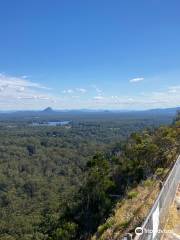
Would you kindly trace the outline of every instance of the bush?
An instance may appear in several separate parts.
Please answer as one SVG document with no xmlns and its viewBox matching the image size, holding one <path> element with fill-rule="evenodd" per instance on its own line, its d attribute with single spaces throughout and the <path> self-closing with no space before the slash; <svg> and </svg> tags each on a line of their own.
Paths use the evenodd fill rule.
<svg viewBox="0 0 180 240">
<path fill-rule="evenodd" d="M 138 196 L 138 192 L 136 191 L 132 191 L 127 194 L 128 195 L 128 199 L 132 199 L 137 197 Z"/>
<path fill-rule="evenodd" d="M 113 226 L 114 222 L 115 221 L 111 218 L 109 219 L 103 224 L 98 227 L 98 235 L 102 235 L 104 232 L 105 231 L 109 228 L 111 228 Z"/>
</svg>

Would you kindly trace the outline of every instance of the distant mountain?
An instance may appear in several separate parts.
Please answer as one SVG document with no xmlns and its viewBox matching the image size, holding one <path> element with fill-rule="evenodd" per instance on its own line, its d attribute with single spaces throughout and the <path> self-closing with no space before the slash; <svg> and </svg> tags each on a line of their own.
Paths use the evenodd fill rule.
<svg viewBox="0 0 180 240">
<path fill-rule="evenodd" d="M 42 112 L 47 113 L 53 113 L 55 111 L 50 107 L 45 108 Z"/>
<path fill-rule="evenodd" d="M 151 109 L 146 111 L 148 111 L 152 113 L 152 112 L 155 113 L 161 113 L 172 114 L 176 114 L 179 110 L 180 112 L 180 107 L 175 107 L 177 108 L 168 108 L 160 109 L 162 108 L 156 109 Z"/>
<path fill-rule="evenodd" d="M 95 120 L 99 119 L 100 120 L 104 119 L 108 120 L 131 118 L 131 119 L 135 118 L 137 119 L 148 118 L 152 118 L 156 119 L 160 118 L 169 123 L 173 121 L 172 120 L 175 116 L 178 110 L 179 111 L 180 111 L 180 107 L 172 108 L 157 109 L 141 110 L 129 110 L 97 109 L 61 109 L 62 110 L 55 109 L 55 110 L 50 107 L 48 107 L 43 110 L 27 110 L 17 111 L 11 112 L 13 111 L 5 112 L 0 112 L 0 121 L 3 120 L 13 119 L 20 120 L 31 120 L 35 118 L 47 119 L 47 117 L 49 121 L 50 117 L 53 121 L 62 120 L 60 121 L 73 120 L 85 120 L 87 121 L 95 119 Z"/>
</svg>

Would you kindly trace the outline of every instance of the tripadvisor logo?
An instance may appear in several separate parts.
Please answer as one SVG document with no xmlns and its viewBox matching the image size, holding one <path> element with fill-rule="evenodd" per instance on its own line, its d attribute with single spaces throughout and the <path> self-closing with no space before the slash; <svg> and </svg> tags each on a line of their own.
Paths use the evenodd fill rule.
<svg viewBox="0 0 180 240">
<path fill-rule="evenodd" d="M 143 228 L 141 227 L 137 227 L 135 230 L 136 237 L 137 236 L 141 236 L 143 233 Z M 133 235 L 135 234 L 127 233 L 123 238 L 122 240 L 133 240 Z"/>
<path fill-rule="evenodd" d="M 142 227 L 138 227 L 135 229 L 135 233 L 137 236 L 141 236 L 143 233 L 143 228 Z"/>
</svg>

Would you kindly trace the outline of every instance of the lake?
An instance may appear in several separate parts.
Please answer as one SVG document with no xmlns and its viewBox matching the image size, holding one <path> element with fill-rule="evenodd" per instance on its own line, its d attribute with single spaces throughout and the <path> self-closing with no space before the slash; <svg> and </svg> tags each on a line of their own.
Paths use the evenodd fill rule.
<svg viewBox="0 0 180 240">
<path fill-rule="evenodd" d="M 32 123 L 32 126 L 62 126 L 66 125 L 70 123 L 70 121 L 49 121 L 47 122 L 38 123 L 36 122 Z"/>
</svg>

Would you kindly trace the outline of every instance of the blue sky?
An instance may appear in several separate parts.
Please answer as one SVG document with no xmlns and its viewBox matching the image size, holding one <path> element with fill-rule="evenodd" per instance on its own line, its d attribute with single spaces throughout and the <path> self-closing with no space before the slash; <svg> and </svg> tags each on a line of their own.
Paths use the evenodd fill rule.
<svg viewBox="0 0 180 240">
<path fill-rule="evenodd" d="M 0 0 L 0 7 L 1 11 L 0 18 L 0 27 L 1 31 L 0 42 L 0 110 L 21 109 L 41 109 L 48 106 L 60 109 L 92 108 L 101 109 L 141 109 L 180 106 L 180 16 L 179 12 L 180 6 L 180 0 L 136 0 L 75 0 L 18 0 L 14 1 L 8 0 Z"/>
</svg>

